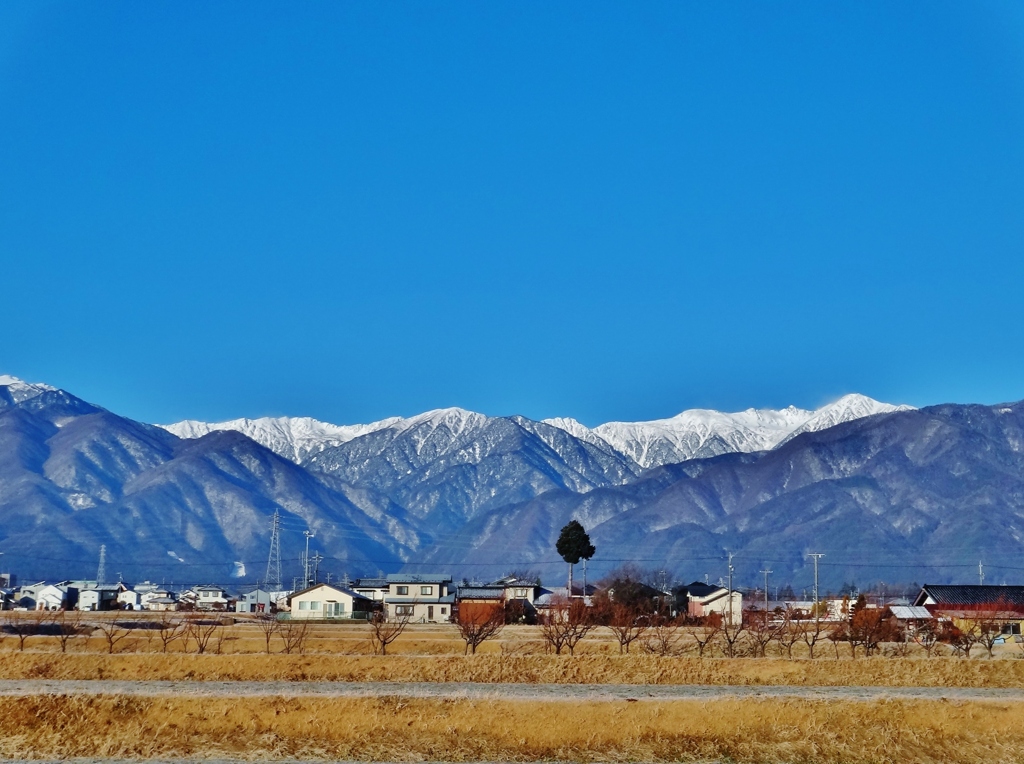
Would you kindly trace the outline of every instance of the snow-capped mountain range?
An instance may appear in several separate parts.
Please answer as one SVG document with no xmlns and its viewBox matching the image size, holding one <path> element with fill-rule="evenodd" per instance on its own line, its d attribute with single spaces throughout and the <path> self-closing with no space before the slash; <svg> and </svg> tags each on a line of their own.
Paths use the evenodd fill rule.
<svg viewBox="0 0 1024 764">
<path fill-rule="evenodd" d="M 780 410 L 754 409 L 731 413 L 702 409 L 687 410 L 671 418 L 642 422 L 610 422 L 590 429 L 573 418 L 546 418 L 542 423 L 566 432 L 577 439 L 604 449 L 610 448 L 644 468 L 737 452 L 747 453 L 772 449 L 804 432 L 813 432 L 872 415 L 913 409 L 909 406 L 883 403 L 859 394 L 850 394 L 816 410 L 799 409 L 793 406 Z M 216 423 L 187 420 L 162 427 L 181 438 L 197 438 L 214 431 L 227 430 L 239 431 L 277 453 L 298 463 L 314 461 L 317 453 L 369 434 L 387 430 L 395 434 L 426 428 L 431 432 L 438 423 L 454 438 L 495 418 L 457 408 L 431 410 L 409 418 L 394 417 L 367 424 L 335 425 L 307 417 L 240 419 Z"/>
</svg>

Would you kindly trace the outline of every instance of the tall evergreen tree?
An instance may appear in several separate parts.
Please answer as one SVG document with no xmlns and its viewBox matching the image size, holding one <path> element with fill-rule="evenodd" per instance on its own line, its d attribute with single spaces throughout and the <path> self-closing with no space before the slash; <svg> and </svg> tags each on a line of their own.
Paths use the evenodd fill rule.
<svg viewBox="0 0 1024 764">
<path fill-rule="evenodd" d="M 590 540 L 589 536 L 582 525 L 577 520 L 572 520 L 561 529 L 560 535 L 556 543 L 556 549 L 565 562 L 569 563 L 568 596 L 572 597 L 573 569 L 574 565 L 582 559 L 590 560 L 596 551 Z"/>
</svg>

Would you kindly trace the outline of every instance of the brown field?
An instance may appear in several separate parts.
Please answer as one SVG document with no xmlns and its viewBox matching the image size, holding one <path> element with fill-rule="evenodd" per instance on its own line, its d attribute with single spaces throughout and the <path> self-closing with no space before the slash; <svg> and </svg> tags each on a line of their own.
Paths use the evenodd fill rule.
<svg viewBox="0 0 1024 764">
<path fill-rule="evenodd" d="M 409 682 L 497 682 L 594 684 L 703 684 L 718 685 L 987 687 L 1000 688 L 1024 688 L 1024 660 L 885 658 L 790 660 L 783 659 L 664 657 L 645 655 L 567 655 L 387 656 L 224 654 L 178 654 L 125 653 L 112 655 L 93 653 L 13 652 L 0 652 L 0 679 L 78 679 L 233 681 L 300 680 Z"/>
<path fill-rule="evenodd" d="M 1024 760 L 1024 709 L 1019 704 L 927 701 L 829 702 L 806 700 L 735 700 L 656 702 L 559 702 L 540 705 L 520 702 L 396 698 L 354 699 L 284 699 L 280 698 L 196 699 L 167 698 L 42 696 L 27 698 L 0 698 L 0 756 L 8 758 L 205 758 L 430 761 L 666 761 L 723 760 L 741 762 L 1014 762 Z"/>
</svg>

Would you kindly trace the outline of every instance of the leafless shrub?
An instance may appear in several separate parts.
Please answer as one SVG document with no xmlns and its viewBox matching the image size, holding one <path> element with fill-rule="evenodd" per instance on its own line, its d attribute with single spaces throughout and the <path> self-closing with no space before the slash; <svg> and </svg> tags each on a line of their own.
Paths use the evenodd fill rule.
<svg viewBox="0 0 1024 764">
<path fill-rule="evenodd" d="M 476 653 L 477 647 L 485 641 L 498 635 L 505 625 L 505 608 L 501 605 L 494 605 L 489 607 L 468 607 L 463 606 L 459 608 L 456 623 L 459 634 L 466 644 L 465 652 Z"/>
<path fill-rule="evenodd" d="M 407 614 L 398 616 L 394 620 L 389 620 L 384 612 L 376 611 L 369 620 L 371 644 L 375 655 L 386 655 L 388 646 L 402 634 L 411 620 L 411 615 Z"/>
<path fill-rule="evenodd" d="M 302 619 L 297 620 L 288 620 L 283 622 L 279 630 L 279 634 L 283 642 L 283 652 L 286 654 L 303 654 L 309 631 L 309 621 Z"/>
</svg>

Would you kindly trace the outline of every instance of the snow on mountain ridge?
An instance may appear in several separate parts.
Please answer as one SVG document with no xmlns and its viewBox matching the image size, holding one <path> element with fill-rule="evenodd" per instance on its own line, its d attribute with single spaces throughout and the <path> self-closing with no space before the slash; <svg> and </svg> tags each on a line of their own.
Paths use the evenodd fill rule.
<svg viewBox="0 0 1024 764">
<path fill-rule="evenodd" d="M 844 422 L 876 414 L 909 409 L 913 407 L 885 404 L 859 394 L 851 394 L 814 411 L 804 410 L 792 406 L 779 410 L 753 408 L 733 413 L 702 409 L 687 410 L 671 418 L 644 422 L 608 422 L 587 431 L 599 437 L 617 450 L 628 455 L 645 468 L 734 452 L 749 452 L 772 449 L 801 433 L 820 430 Z M 577 437 L 584 435 L 585 427 L 574 420 L 550 419 L 546 423 L 561 427 Z"/>
<path fill-rule="evenodd" d="M 804 432 L 812 432 L 866 416 L 913 408 L 882 403 L 862 395 L 851 394 L 813 411 L 790 406 L 781 410 L 751 408 L 741 412 L 727 413 L 705 409 L 690 409 L 670 418 L 643 422 L 609 422 L 591 429 L 574 419 L 565 417 L 545 419 L 542 423 L 564 431 L 581 441 L 626 455 L 644 468 L 727 453 L 769 450 Z M 335 425 L 308 417 L 243 419 L 214 423 L 187 420 L 162 427 L 183 438 L 196 438 L 216 430 L 237 430 L 287 458 L 299 462 L 326 449 L 381 430 L 392 430 L 397 434 L 413 430 L 417 450 L 429 440 L 438 437 L 455 438 L 486 425 L 492 418 L 460 408 L 453 407 L 427 411 L 407 418 L 393 417 L 367 424 Z"/>
<path fill-rule="evenodd" d="M 6 387 L 11 397 L 15 404 L 22 403 L 46 392 L 51 392 L 56 390 L 57 388 L 41 383 L 28 383 L 12 375 L 0 374 L 0 387 Z"/>
<path fill-rule="evenodd" d="M 187 420 L 168 425 L 158 425 L 173 434 L 186 439 L 198 438 L 215 431 L 232 430 L 241 432 L 262 445 L 297 463 L 309 455 L 319 452 L 328 447 L 342 444 L 362 435 L 405 421 L 396 417 L 373 423 L 341 426 L 323 422 L 309 417 L 264 417 L 255 419 L 244 418 L 216 423 Z"/>
</svg>

